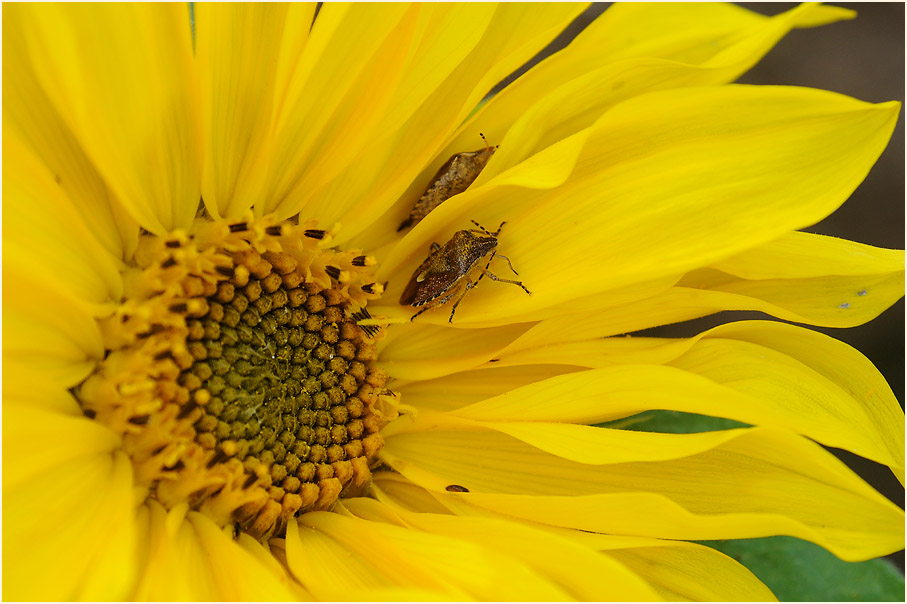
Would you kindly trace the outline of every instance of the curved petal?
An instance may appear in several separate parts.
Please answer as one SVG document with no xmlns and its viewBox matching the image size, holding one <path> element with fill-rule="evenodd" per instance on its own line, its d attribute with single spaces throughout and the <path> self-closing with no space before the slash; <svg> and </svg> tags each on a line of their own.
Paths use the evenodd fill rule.
<svg viewBox="0 0 907 604">
<path fill-rule="evenodd" d="M 476 182 L 477 186 L 548 146 L 589 126 L 603 113 L 617 103 L 643 93 L 671 88 L 729 83 L 749 69 L 794 27 L 817 18 L 826 18 L 829 22 L 854 16 L 851 10 L 805 4 L 773 17 L 765 17 L 731 5 L 691 3 L 637 7 L 631 5 L 615 4 L 588 27 L 564 50 L 552 56 L 495 96 L 461 127 L 460 134 L 441 156 L 446 157 L 470 142 L 469 134 L 479 130 L 500 141 L 500 148 Z"/>
<path fill-rule="evenodd" d="M 727 310 L 759 310 L 780 318 L 803 323 L 843 327 L 865 323 L 886 309 L 903 295 L 903 251 L 883 249 L 820 235 L 794 232 L 766 244 L 713 264 L 712 268 L 695 270 L 681 278 L 678 285 L 652 292 L 651 296 L 614 305 L 594 297 L 591 301 L 600 305 L 588 311 L 569 313 L 576 305 L 572 303 L 564 307 L 564 313 L 541 322 L 501 354 L 510 362 L 539 362 L 510 355 L 518 350 L 560 342 L 601 338 L 692 319 Z"/>
<path fill-rule="evenodd" d="M 835 238 L 806 233 L 794 232 L 774 241 L 713 264 L 711 268 L 688 273 L 677 285 L 717 293 L 713 296 L 703 295 L 704 301 L 720 304 L 725 300 L 729 306 L 742 306 L 749 303 L 753 309 L 763 310 L 784 319 L 826 326 L 851 327 L 871 321 L 904 295 L 904 251 L 888 250 Z"/>
<path fill-rule="evenodd" d="M 449 496 L 462 495 L 470 504 L 533 521 L 597 532 L 689 540 L 752 537 L 785 533 L 815 542 L 847 560 L 867 559 L 903 548 L 903 512 L 872 489 L 823 448 L 787 431 L 762 428 L 737 431 L 736 437 L 708 451 L 668 461 L 599 465 L 582 464 L 546 453 L 516 439 L 492 432 L 430 431 L 389 436 L 381 454 L 386 463 L 414 482 Z M 468 487 L 469 494 L 443 493 L 449 483 Z"/>
<path fill-rule="evenodd" d="M 294 599 L 294 595 L 289 586 L 290 579 L 284 573 L 276 574 L 276 565 L 266 564 L 247 550 L 253 546 L 246 541 L 242 547 L 206 516 L 199 513 L 190 513 L 188 519 L 206 556 L 213 582 L 216 586 L 219 599 L 229 601 L 286 601 Z M 232 531 L 232 527 L 228 527 L 228 531 Z"/>
<path fill-rule="evenodd" d="M 310 189 L 308 179 L 297 181 L 297 195 L 308 213 L 322 217 L 328 225 L 338 220 L 345 226 L 335 241 L 342 243 L 352 240 L 352 245 L 373 249 L 394 236 L 400 219 L 385 212 L 411 186 L 424 188 L 428 185 L 413 182 L 422 170 L 435 170 L 448 159 L 438 155 L 453 133 L 494 85 L 525 63 L 561 32 L 586 5 L 569 3 L 505 4 L 461 4 L 424 5 L 392 36 L 410 47 L 403 64 L 377 64 L 371 74 L 396 85 L 393 96 L 367 91 L 367 110 L 349 119 L 346 128 L 362 124 L 361 133 L 351 132 L 342 140 L 325 140 L 325 151 L 342 144 L 344 161 L 331 166 L 324 160 L 323 176 L 313 172 L 310 177 L 319 185 Z M 471 140 L 469 151 L 482 143 L 477 130 Z M 368 229 L 362 237 L 355 236 Z"/>
<path fill-rule="evenodd" d="M 3 30 L 3 53 L 7 57 L 3 71 L 3 114 L 4 178 L 17 173 L 10 161 L 11 157 L 19 160 L 19 154 L 32 155 L 40 159 L 67 200 L 71 200 L 71 211 L 77 213 L 105 249 L 115 258 L 129 258 L 134 251 L 139 233 L 138 225 L 129 215 L 109 189 L 73 131 L 56 109 L 38 80 L 30 59 L 27 39 L 21 23 L 21 7 L 8 7 L 4 9 Z"/>
<path fill-rule="evenodd" d="M 794 375 L 799 388 L 816 388 L 807 394 L 813 403 L 821 407 L 833 402 L 834 407 L 829 412 L 843 416 L 843 423 L 850 423 L 849 430 L 842 425 L 829 430 L 829 436 L 812 435 L 811 428 L 804 433 L 818 440 L 842 447 L 890 466 L 900 481 L 904 484 L 904 413 L 885 379 L 867 358 L 851 346 L 819 333 L 780 323 L 749 321 L 719 326 L 705 334 L 706 339 L 731 338 L 757 346 L 760 354 L 769 348 L 786 356 L 785 365 Z M 696 367 L 696 371 L 720 383 L 733 383 L 734 388 L 751 392 L 761 389 L 756 380 L 739 381 L 726 358 L 719 362 L 703 365 L 686 355 L 676 365 L 683 367 Z M 793 403 L 794 397 L 784 393 L 784 386 L 773 385 L 762 391 L 763 396 L 783 397 L 788 405 Z M 819 392 L 825 393 L 830 399 L 823 399 Z M 832 430 L 837 432 L 835 440 L 830 435 Z"/>
<path fill-rule="evenodd" d="M 500 363 L 556 363 L 603 368 L 552 377 L 455 410 L 454 416 L 481 421 L 509 420 L 596 423 L 630 415 L 649 409 L 668 409 L 728 418 L 755 425 L 774 426 L 796 431 L 825 444 L 845 449 L 886 465 L 903 481 L 904 471 L 904 449 L 903 412 L 883 377 L 865 357 L 849 346 L 827 336 L 793 326 L 770 322 L 753 321 L 723 325 L 686 340 L 667 340 L 643 338 L 617 338 L 541 346 L 510 358 L 503 352 Z"/>
<path fill-rule="evenodd" d="M 120 299 L 122 295 L 122 281 L 115 258 L 95 237 L 83 221 L 75 205 L 55 182 L 48 168 L 12 133 L 3 136 L 4 164 L 3 192 L 6 201 L 3 216 L 6 226 L 3 241 L 3 249 L 9 263 L 17 264 L 22 272 L 85 301 L 100 302 Z"/>
<path fill-rule="evenodd" d="M 578 546 L 601 552 L 631 569 L 651 586 L 664 600 L 729 601 L 761 601 L 774 600 L 773 594 L 745 567 L 711 548 L 688 542 L 600 534 L 535 524 L 531 524 L 533 531 L 540 528 L 569 541 L 573 547 Z M 497 527 L 506 522 L 505 531 L 516 531 L 518 535 L 527 529 L 523 523 L 465 503 L 464 497 L 441 496 L 443 504 L 428 491 L 394 473 L 383 472 L 374 474 L 377 500 L 390 506 L 398 516 L 429 531 L 436 518 L 441 518 L 441 527 L 467 531 L 484 530 L 484 535 L 498 536 Z M 560 561 L 549 564 L 539 572 L 571 574 L 573 565 L 564 563 L 564 558 L 558 555 Z M 601 588 L 602 579 L 596 574 L 591 576 L 597 585 L 588 586 L 594 591 Z M 586 585 L 584 577 L 570 579 L 581 585 Z M 497 547 L 512 545 L 505 541 Z M 424 519 L 426 527 L 418 523 Z M 611 600 L 619 599 L 612 594 Z"/>
<path fill-rule="evenodd" d="M 486 600 L 565 600 L 569 595 L 551 581 L 535 573 L 532 568 L 516 559 L 464 539 L 433 534 L 408 528 L 325 512 L 313 512 L 299 517 L 298 541 L 291 546 L 292 527 L 288 528 L 287 556 L 291 571 L 316 597 L 343 596 L 338 586 L 365 587 L 364 580 L 337 582 L 353 573 L 380 580 L 379 586 L 388 587 L 393 586 L 440 591 L 466 598 Z M 331 572 L 326 567 L 340 567 Z"/>
<path fill-rule="evenodd" d="M 455 373 L 436 378 L 399 384 L 394 382 L 394 389 L 402 394 L 404 403 L 422 409 L 430 409 L 440 411 L 448 411 L 459 408 L 506 393 L 512 390 L 559 375 L 585 369 L 566 365 L 491 365 L 479 369 Z"/>
<path fill-rule="evenodd" d="M 199 3 L 195 8 L 196 51 L 204 116 L 205 163 L 202 178 L 202 196 L 211 216 L 239 217 L 257 201 L 267 175 L 269 128 L 275 110 L 279 108 L 278 91 L 282 94 L 289 62 L 296 60 L 307 39 L 315 11 L 315 3 L 299 5 L 224 3 L 211 4 Z"/>
<path fill-rule="evenodd" d="M 472 368 L 483 363 L 516 339 L 529 328 L 531 324 L 517 324 L 476 330 L 457 330 L 431 325 L 410 326 L 405 332 L 398 332 L 398 336 L 384 342 L 379 355 L 379 363 L 391 376 L 408 380 L 426 380 L 459 371 Z"/>
<path fill-rule="evenodd" d="M 571 597 L 581 601 L 650 601 L 656 598 L 656 594 L 647 587 L 645 574 L 636 575 L 611 559 L 572 541 L 568 535 L 555 535 L 523 523 L 502 519 L 461 517 L 426 513 L 413 514 L 400 511 L 388 512 L 382 504 L 370 499 L 358 498 L 344 503 L 344 507 L 357 516 L 376 521 L 395 522 L 413 530 L 469 542 L 518 560 L 532 568 L 534 572 L 561 586 Z M 382 513 L 391 517 L 387 520 L 375 515 Z"/>
<path fill-rule="evenodd" d="M 27 268 L 14 262 L 8 254 L 3 259 L 4 285 L 3 316 L 5 327 L 3 334 L 3 359 L 40 368 L 44 380 L 65 388 L 71 387 L 82 381 L 93 368 L 96 361 L 103 358 L 104 350 L 99 329 L 90 308 L 64 290 L 52 288 L 29 274 Z"/>
<path fill-rule="evenodd" d="M 47 98 L 120 202 L 141 226 L 158 235 L 177 227 L 187 228 L 195 215 L 199 198 L 200 154 L 200 126 L 188 12 L 184 5 L 112 5 L 29 5 L 18 9 L 28 59 Z"/>
<path fill-rule="evenodd" d="M 84 417 L 74 408 L 71 413 L 65 414 L 53 409 L 42 408 L 24 401 L 12 399 L 5 391 L 3 405 L 3 449 L 6 460 L 16 460 L 4 465 L 3 480 L 4 491 L 28 486 L 29 482 L 41 482 L 46 474 L 56 471 L 57 466 L 67 463 L 77 463 L 87 457 L 109 455 L 120 446 L 120 438 L 105 426 Z M 28 451 L 29 455 L 23 459 L 22 451 Z"/>
<path fill-rule="evenodd" d="M 392 589 L 397 584 L 374 566 L 358 552 L 352 551 L 343 544 L 312 528 L 291 521 L 286 530 L 286 554 L 287 566 L 296 579 L 311 593 L 320 599 L 331 600 L 341 599 L 345 593 Z"/>
<path fill-rule="evenodd" d="M 78 417 L 82 412 L 75 398 L 65 385 L 54 382 L 41 367 L 10 358 L 4 358 L 3 363 L 6 370 L 3 382 L 3 405 L 21 405 L 52 412 L 71 417 Z"/>
<path fill-rule="evenodd" d="M 496 8 L 492 5 L 460 5 L 448 4 L 409 8 L 393 26 L 393 30 L 375 50 L 345 98 L 337 99 L 334 115 L 323 124 L 319 152 L 312 154 L 292 192 L 295 209 L 305 206 L 307 214 L 322 217 L 328 225 L 349 212 L 352 204 L 356 203 L 356 214 L 360 216 L 373 201 L 374 191 L 360 198 L 359 186 L 375 179 L 374 169 L 383 164 L 385 170 L 400 168 L 399 157 L 390 156 L 382 146 L 398 135 L 397 130 L 437 89 L 473 49 L 487 27 Z M 364 10 L 353 9 L 349 16 L 374 21 Z M 343 172 L 342 186 L 326 187 Z M 387 5 L 379 9 L 387 13 Z"/>
<path fill-rule="evenodd" d="M 124 454 L 104 452 L 73 456 L 36 476 L 8 488 L 4 471 L 3 509 L 4 598 L 11 600 L 124 600 L 135 578 L 135 530 L 133 522 L 134 501 L 131 464 Z M 54 566 L 52 581 L 47 580 L 47 567 L 52 562 Z"/>
<path fill-rule="evenodd" d="M 763 584 L 741 563 L 713 549 L 693 543 L 670 541 L 663 541 L 657 545 L 608 551 L 608 555 L 635 572 L 645 577 L 663 600 L 670 601 L 777 601 L 771 591 Z"/>
<path fill-rule="evenodd" d="M 386 259 L 377 276 L 382 280 L 392 273 L 410 274 L 431 240 L 448 240 L 451 224 L 465 224 L 470 218 L 491 226 L 509 220 L 499 237 L 498 251 L 508 256 L 533 295 L 506 286 L 476 288 L 457 312 L 461 324 L 491 325 L 529 319 L 532 312 L 564 301 L 704 266 L 819 220 L 840 205 L 863 178 L 887 142 L 897 116 L 898 104 L 871 105 L 824 91 L 777 87 L 728 86 L 672 90 L 647 94 L 617 105 L 587 130 L 563 140 L 489 181 L 485 186 L 462 193 L 457 204 L 440 206 L 410 232 Z M 391 282 L 386 294 L 393 300 L 404 284 Z M 440 313 L 426 313 L 424 321 L 441 322 Z"/>
<path fill-rule="evenodd" d="M 205 553 L 197 536 L 186 518 L 187 506 L 181 506 L 168 512 L 157 501 L 149 500 L 138 510 L 137 522 L 140 532 L 140 564 L 141 572 L 132 599 L 155 601 L 209 601 L 217 599 L 219 594 Z"/>
<path fill-rule="evenodd" d="M 738 39 L 750 35 L 752 31 L 773 22 L 783 22 L 793 17 L 792 27 L 812 27 L 854 17 L 856 12 L 839 7 L 810 5 L 797 7 L 774 17 L 767 17 L 729 3 L 697 3 L 684 6 L 676 3 L 628 3 L 616 5 L 605 13 L 597 27 L 604 48 L 600 51 L 612 61 L 621 58 L 643 56 L 669 58 L 673 60 L 691 62 L 711 57 Z M 587 46 L 597 41 L 590 37 L 577 40 Z"/>
<path fill-rule="evenodd" d="M 133 599 L 162 600 L 288 601 L 296 598 L 289 577 L 274 561 L 265 562 L 249 550 L 254 547 L 261 548 L 260 544 L 236 543 L 232 537 L 232 528 L 220 529 L 205 516 L 195 512 L 188 512 L 184 505 L 167 512 L 156 502 L 150 501 L 140 510 L 139 523 L 145 532 L 142 542 L 143 570 Z"/>
</svg>

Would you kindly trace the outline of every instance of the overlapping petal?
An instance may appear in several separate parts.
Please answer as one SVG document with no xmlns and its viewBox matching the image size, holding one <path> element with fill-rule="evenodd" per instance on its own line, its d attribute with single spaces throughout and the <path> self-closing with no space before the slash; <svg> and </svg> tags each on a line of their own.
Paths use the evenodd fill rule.
<svg viewBox="0 0 907 604">
<path fill-rule="evenodd" d="M 239 3 L 225 4 L 199 4 L 195 6 L 196 50 L 203 108 L 205 146 L 202 197 L 211 216 L 240 216 L 256 202 L 262 202 L 261 190 L 266 181 L 270 156 L 271 124 L 275 110 L 279 110 L 287 83 L 308 37 L 315 11 L 314 3 L 289 5 L 283 4 L 254 5 Z"/>
<path fill-rule="evenodd" d="M 135 561 L 136 533 L 133 523 L 133 491 L 131 463 L 123 453 L 93 452 L 77 445 L 72 454 L 60 457 L 52 467 L 39 463 L 31 469 L 42 469 L 39 475 L 7 485 L 5 473 L 3 495 L 4 504 L 3 525 L 4 574 L 3 597 L 9 600 L 120 600 L 127 597 L 137 571 Z M 65 420 L 45 418 L 50 429 L 56 432 Z M 47 575 L 48 563 L 54 563 L 53 580 L 36 580 Z M 16 448 L 16 457 L 31 448 L 23 445 Z M 9 436 L 5 429 L 4 444 Z M 5 417 L 10 409 L 4 408 Z"/>
<path fill-rule="evenodd" d="M 44 4 L 15 9 L 16 26 L 22 33 L 23 67 L 31 72 L 61 122 L 54 130 L 72 134 L 100 176 L 132 218 L 149 231 L 160 234 L 177 227 L 187 227 L 195 215 L 199 194 L 201 150 L 200 116 L 187 6 L 111 5 Z M 115 210 L 112 218 L 122 225 Z M 96 192 L 100 187 L 90 182 Z"/>
<path fill-rule="evenodd" d="M 745 567 L 710 548 L 686 542 L 590 533 L 532 523 L 517 522 L 466 503 L 468 496 L 442 496 L 438 500 L 430 492 L 392 473 L 382 473 L 376 476 L 376 494 L 379 501 L 393 507 L 393 521 L 409 523 L 425 531 L 452 531 L 509 551 L 520 557 L 552 555 L 560 559 L 572 558 L 572 564 L 547 563 L 539 572 L 561 577 L 565 584 L 580 586 L 584 591 L 580 599 L 617 598 L 617 590 L 637 587 L 637 579 L 642 579 L 662 597 L 668 600 L 688 599 L 695 600 L 772 600 L 773 596 Z M 598 556 L 589 557 L 590 551 L 611 557 L 638 575 L 636 579 L 628 577 L 625 569 L 602 563 Z M 534 543 L 524 543 L 528 536 Z M 542 552 L 537 551 L 538 544 L 542 544 Z M 602 587 L 610 591 L 600 594 Z M 539 535 L 540 529 L 549 534 Z M 578 569 L 581 576 L 573 576 Z"/>
<path fill-rule="evenodd" d="M 815 541 L 848 560 L 877 556 L 903 547 L 903 514 L 812 441 L 837 446 L 887 465 L 904 481 L 903 415 L 885 381 L 861 354 L 826 337 L 782 324 L 738 323 L 680 341 L 605 337 L 731 308 L 759 309 L 789 320 L 836 326 L 859 325 L 891 305 L 903 292 L 903 253 L 791 232 L 834 211 L 865 175 L 895 127 L 897 104 L 871 105 L 829 93 L 786 88 L 711 87 L 735 79 L 791 29 L 851 17 L 845 9 L 805 5 L 769 19 L 730 5 L 617 5 L 571 44 L 474 112 L 486 91 L 542 48 L 583 6 L 553 5 L 322 6 L 312 27 L 315 6 L 195 6 L 196 39 L 191 38 L 185 6 L 4 7 L 5 85 L 4 176 L 12 235 L 5 237 L 4 450 L 33 452 L 24 463 L 4 468 L 5 597 L 60 599 L 613 599 L 770 599 L 771 595 L 743 566 L 706 547 L 663 539 L 704 539 L 788 534 Z M 400 474 L 378 474 L 375 499 L 356 499 L 290 523 L 286 536 L 264 546 L 181 506 L 168 511 L 133 487 L 130 465 L 113 433 L 84 417 L 68 391 L 105 355 L 94 318 L 122 294 L 120 259 L 130 262 L 140 226 L 155 234 L 190 225 L 201 194 L 212 217 L 274 212 L 343 224 L 334 244 L 355 243 L 379 255 L 390 292 L 374 313 L 405 324 L 414 310 L 396 306 L 397 295 L 429 247 L 475 219 L 492 229 L 506 220 L 499 244 L 534 294 L 490 282 L 471 294 L 449 330 L 446 310 L 428 312 L 381 343 L 381 361 L 404 396 L 405 416 L 385 429 L 384 461 Z M 452 153 L 479 147 L 479 131 L 501 147 L 472 190 L 439 208 L 397 244 L 394 229 L 437 167 Z M 631 432 L 586 426 L 656 407 L 739 419 L 755 428 L 689 435 Z M 36 584 L 50 558 L 57 564 L 56 581 Z"/>
<path fill-rule="evenodd" d="M 304 585 L 317 596 L 326 597 L 337 593 L 338 585 L 349 584 L 354 587 L 366 579 L 377 588 L 404 587 L 445 592 L 451 595 L 486 600 L 525 600 L 570 599 L 570 594 L 551 577 L 537 572 L 531 563 L 475 540 L 439 531 L 421 531 L 408 527 L 339 514 L 315 512 L 300 517 L 298 537 L 292 535 L 293 527 L 288 529 L 287 556 L 290 567 Z M 648 594 L 638 580 L 636 595 Z M 352 568 L 359 579 L 355 580 L 348 576 Z M 357 562 L 351 565 L 345 561 L 351 559 Z"/>
<path fill-rule="evenodd" d="M 472 518 L 423 513 L 408 513 L 399 509 L 391 509 L 375 500 L 360 498 L 344 502 L 344 507 L 356 516 L 368 520 L 398 525 L 426 535 L 436 535 L 458 540 L 465 540 L 519 561 L 530 566 L 535 573 L 559 585 L 573 598 L 580 600 L 630 600 L 652 599 L 656 596 L 648 587 L 643 579 L 629 572 L 621 565 L 593 550 L 582 547 L 563 536 L 548 534 L 539 528 L 500 519 Z M 514 585 L 504 585 L 505 589 L 513 592 L 512 598 L 519 595 Z"/>
<path fill-rule="evenodd" d="M 897 103 L 870 105 L 828 92 L 790 88 L 727 86 L 671 90 L 647 94 L 617 105 L 591 127 L 552 146 L 478 188 L 462 193 L 456 205 L 442 205 L 423 221 L 391 252 L 379 275 L 409 274 L 422 259 L 432 240 L 446 241 L 455 225 L 467 224 L 470 218 L 491 226 L 510 220 L 500 236 L 498 250 L 510 258 L 533 295 L 505 285 L 477 288 L 457 311 L 460 324 L 489 325 L 531 319 L 534 311 L 569 300 L 704 266 L 817 221 L 835 209 L 861 181 L 888 140 L 897 115 Z M 387 296 L 394 300 L 406 283 L 390 283 Z M 442 322 L 440 313 L 425 313 L 423 322 Z M 393 318 L 401 311 L 388 307 L 387 314 Z"/>
<path fill-rule="evenodd" d="M 335 115 L 335 129 L 368 122 L 340 140 L 336 136 L 324 141 L 325 151 L 343 148 L 342 161 L 331 163 L 317 159 L 320 174 L 309 171 L 301 182 L 325 183 L 310 189 L 307 185 L 297 184 L 295 193 L 307 209 L 330 225 L 338 219 L 344 226 L 336 241 L 373 250 L 392 239 L 401 218 L 386 213 L 424 168 L 434 171 L 448 158 L 437 155 L 452 133 L 494 85 L 535 55 L 584 8 L 584 4 L 558 3 L 528 5 L 507 3 L 496 6 L 472 4 L 423 6 L 411 17 L 415 23 L 392 33 L 393 44 L 409 44 L 404 63 L 383 63 L 375 67 L 380 76 L 367 93 L 363 111 L 346 119 Z M 392 98 L 384 96 L 380 81 L 386 79 L 396 85 Z M 478 130 L 469 145 L 482 146 Z M 339 105 L 345 112 L 355 107 L 348 103 Z M 368 228 L 368 233 L 357 239 L 356 235 Z M 397 124 L 396 131 L 388 127 Z"/>
<path fill-rule="evenodd" d="M 18 60 L 8 60 L 3 70 L 4 93 L 3 97 L 4 161 L 4 174 L 11 175 L 17 171 L 17 162 L 26 160 L 15 157 L 16 153 L 32 154 L 40 159 L 67 200 L 71 200 L 71 207 L 63 207 L 59 211 L 77 213 L 102 245 L 112 256 L 125 259 L 134 251 L 138 234 L 137 225 L 115 198 L 82 147 L 78 137 L 65 122 L 39 81 L 29 59 L 28 43 L 20 24 L 22 7 L 4 7 L 3 53 Z"/>
<path fill-rule="evenodd" d="M 476 112 L 460 129 L 460 133 L 441 155 L 445 157 L 470 144 L 469 134 L 475 130 L 489 132 L 502 147 L 476 182 L 477 186 L 548 146 L 589 126 L 603 113 L 619 102 L 655 90 L 726 83 L 731 82 L 757 62 L 790 29 L 818 19 L 829 22 L 854 16 L 852 12 L 835 7 L 803 5 L 773 17 L 765 17 L 731 5 L 704 3 L 681 8 L 660 4 L 637 6 L 629 3 L 617 5 L 595 20 L 563 51 L 552 56 L 502 91 Z"/>
<path fill-rule="evenodd" d="M 702 452 L 674 459 L 597 465 L 568 459 L 555 450 L 548 452 L 504 434 L 479 430 L 425 429 L 433 418 L 427 419 L 423 429 L 391 435 L 381 455 L 389 465 L 417 484 L 443 493 L 449 483 L 468 487 L 471 504 L 537 522 L 597 532 L 691 540 L 718 538 L 738 538 L 785 534 L 817 542 L 847 560 L 865 559 L 896 551 L 902 547 L 903 512 L 885 499 L 821 447 L 787 431 L 764 428 L 735 431 L 732 438 Z M 571 444 L 561 440 L 561 448 Z"/>
<path fill-rule="evenodd" d="M 459 403 L 476 402 L 453 410 L 455 416 L 473 420 L 505 420 L 594 423 L 608 421 L 650 409 L 668 409 L 734 419 L 753 425 L 775 426 L 797 431 L 827 445 L 843 448 L 888 466 L 903 482 L 904 460 L 903 412 L 883 377 L 868 360 L 856 350 L 828 336 L 793 326 L 769 322 L 743 322 L 720 326 L 691 339 L 623 338 L 595 339 L 595 316 L 578 321 L 575 326 L 585 330 L 585 339 L 576 338 L 566 320 L 540 324 L 501 353 L 495 366 L 528 365 L 527 371 L 512 370 L 515 381 L 506 382 L 509 388 L 498 394 L 491 390 L 477 391 L 489 395 L 489 399 L 461 398 Z M 563 375 L 556 370 L 535 375 L 531 368 L 558 363 L 566 365 Z M 441 408 L 455 407 L 457 403 L 442 395 Z M 503 369 L 495 369 L 487 378 L 494 381 Z M 584 366 L 598 369 L 577 372 L 572 368 Z M 413 404 L 422 404 L 416 386 Z M 470 384 L 481 383 L 479 378 L 470 378 Z M 535 339 L 547 333 L 551 339 Z"/>
<path fill-rule="evenodd" d="M 96 361 L 103 358 L 104 350 L 100 332 L 91 309 L 65 291 L 36 280 L 27 270 L 27 266 L 13 261 L 9 255 L 5 255 L 3 263 L 5 289 L 3 303 L 4 330 L 3 337 L 3 354 L 5 362 L 26 364 L 39 369 L 45 380 L 64 388 L 75 386 L 91 372 Z M 18 379 L 15 373 L 6 373 L 9 379 Z"/>
<path fill-rule="evenodd" d="M 88 228 L 62 188 L 58 185 L 46 164 L 35 156 L 15 134 L 8 134 L 3 138 L 4 156 L 4 195 L 7 202 L 4 217 L 6 225 L 3 247 L 5 255 L 14 258 L 17 265 L 34 280 L 43 282 L 78 299 L 99 303 L 121 298 L 122 284 L 118 263 Z"/>
<path fill-rule="evenodd" d="M 260 600 L 294 600 L 299 593 L 291 586 L 289 578 L 283 570 L 275 564 L 262 562 L 259 556 L 250 552 L 249 548 L 263 546 L 245 543 L 241 546 L 234 542 L 231 535 L 213 524 L 209 518 L 189 510 L 185 506 L 166 511 L 153 500 L 139 508 L 137 522 L 140 532 L 141 575 L 132 597 L 141 600 Z"/>
</svg>

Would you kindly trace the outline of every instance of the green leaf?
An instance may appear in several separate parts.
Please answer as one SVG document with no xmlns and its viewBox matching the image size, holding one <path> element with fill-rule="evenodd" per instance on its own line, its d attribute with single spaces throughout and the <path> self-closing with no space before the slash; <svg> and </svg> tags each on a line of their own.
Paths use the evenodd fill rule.
<svg viewBox="0 0 907 604">
<path fill-rule="evenodd" d="M 744 565 L 757 577 L 768 586 L 780 601 L 905 601 L 905 578 L 894 565 L 883 559 L 860 562 L 843 562 L 819 546 L 791 537 L 770 537 L 761 539 L 710 541 L 702 543 L 726 554 Z"/>
<path fill-rule="evenodd" d="M 696 433 L 747 427 L 747 424 L 733 420 L 677 411 L 661 410 L 651 410 L 626 418 L 602 424 L 600 426 L 609 428 L 664 433 L 675 433 L 679 434 Z"/>
</svg>

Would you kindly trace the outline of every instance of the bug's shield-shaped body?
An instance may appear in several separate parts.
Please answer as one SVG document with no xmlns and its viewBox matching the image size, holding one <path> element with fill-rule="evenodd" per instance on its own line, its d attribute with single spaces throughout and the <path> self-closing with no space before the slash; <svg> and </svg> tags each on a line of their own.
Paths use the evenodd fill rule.
<svg viewBox="0 0 907 604">
<path fill-rule="evenodd" d="M 458 295 L 452 307 L 448 321 L 452 322 L 458 305 L 469 290 L 476 286 L 483 277 L 487 276 L 492 280 L 518 286 L 531 296 L 531 292 L 519 281 L 504 279 L 488 271 L 491 262 L 496 256 L 506 261 L 510 270 L 516 274 L 509 260 L 496 252 L 498 241 L 497 237 L 505 223 L 501 223 L 496 232 L 490 232 L 474 221 L 480 230 L 473 229 L 457 231 L 449 241 L 443 246 L 432 244 L 430 256 L 415 271 L 400 298 L 400 304 L 424 308 L 411 317 L 411 321 L 429 309 L 443 305 Z M 469 275 L 486 256 L 489 260 L 481 270 L 477 279 L 473 280 Z"/>
<path fill-rule="evenodd" d="M 447 199 L 463 192 L 473 183 L 487 164 L 497 148 L 490 146 L 479 150 L 454 154 L 439 170 L 432 179 L 431 183 L 411 210 L 410 215 L 398 228 L 398 232 L 416 224 Z"/>
<path fill-rule="evenodd" d="M 435 249 L 414 273 L 400 298 L 400 304 L 417 307 L 422 306 L 453 290 L 485 256 L 496 248 L 498 241 L 495 236 L 479 236 L 465 229 L 456 232 L 446 244 Z"/>
</svg>

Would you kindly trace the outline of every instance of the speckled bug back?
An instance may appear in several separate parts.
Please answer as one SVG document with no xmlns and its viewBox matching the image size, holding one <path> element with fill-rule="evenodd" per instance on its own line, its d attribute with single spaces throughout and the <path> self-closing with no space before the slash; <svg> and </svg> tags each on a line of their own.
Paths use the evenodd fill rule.
<svg viewBox="0 0 907 604">
<path fill-rule="evenodd" d="M 459 293 L 459 297 L 453 305 L 449 321 L 451 323 L 457 307 L 467 292 L 473 287 L 486 275 L 492 280 L 515 284 L 522 288 L 528 294 L 532 294 L 521 282 L 500 278 L 488 271 L 492 259 L 497 256 L 509 261 L 506 257 L 496 253 L 498 242 L 498 235 L 505 222 L 493 233 L 488 231 L 473 221 L 481 230 L 474 229 L 457 231 L 443 247 L 433 242 L 430 254 L 415 271 L 400 297 L 399 304 L 424 308 L 414 315 L 411 320 L 431 308 L 445 304 Z M 474 282 L 469 276 L 485 256 L 490 258 L 478 277 Z M 517 274 L 511 265 L 510 270 Z"/>
</svg>

